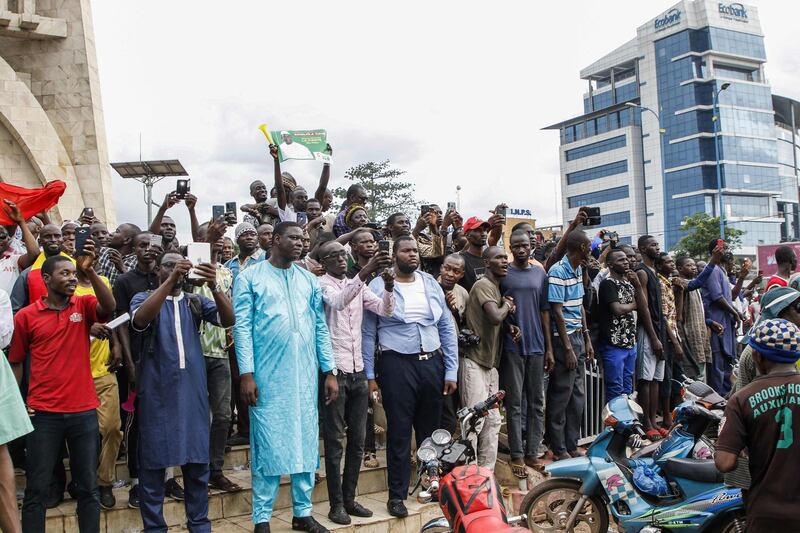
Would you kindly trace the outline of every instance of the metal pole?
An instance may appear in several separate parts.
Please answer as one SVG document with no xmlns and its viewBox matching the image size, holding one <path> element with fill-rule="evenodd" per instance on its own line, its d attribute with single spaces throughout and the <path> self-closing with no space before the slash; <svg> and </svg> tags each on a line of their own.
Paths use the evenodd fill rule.
<svg viewBox="0 0 800 533">
<path fill-rule="evenodd" d="M 152 191 L 153 185 L 152 181 L 148 178 L 145 182 L 146 193 L 147 209 L 147 215 L 148 227 L 152 224 Z"/>
<path fill-rule="evenodd" d="M 720 238 L 725 239 L 724 223 L 724 206 L 722 192 L 721 169 L 719 150 L 719 127 L 718 100 L 719 92 L 714 89 L 713 98 L 713 113 L 712 120 L 713 124 L 716 164 L 716 173 L 717 189 L 719 200 L 719 218 Z"/>
</svg>

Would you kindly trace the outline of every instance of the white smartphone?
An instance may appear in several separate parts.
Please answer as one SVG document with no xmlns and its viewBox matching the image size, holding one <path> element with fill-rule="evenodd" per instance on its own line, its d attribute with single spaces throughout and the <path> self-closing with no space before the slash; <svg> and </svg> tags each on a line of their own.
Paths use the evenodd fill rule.
<svg viewBox="0 0 800 533">
<path fill-rule="evenodd" d="M 149 247 L 162 247 L 163 243 L 163 237 L 160 235 L 150 235 Z"/>
<path fill-rule="evenodd" d="M 206 242 L 192 242 L 187 245 L 187 258 L 191 261 L 193 265 L 197 265 L 201 263 L 211 263 L 211 244 Z M 193 267 L 188 274 L 188 279 L 201 279 L 200 275 L 196 273 Z"/>
</svg>

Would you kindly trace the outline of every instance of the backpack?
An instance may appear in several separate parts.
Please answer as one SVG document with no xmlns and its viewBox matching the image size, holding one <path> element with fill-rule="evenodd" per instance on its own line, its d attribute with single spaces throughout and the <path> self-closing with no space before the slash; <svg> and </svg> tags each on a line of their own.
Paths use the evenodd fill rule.
<svg viewBox="0 0 800 533">
<path fill-rule="evenodd" d="M 498 524 L 507 524 L 507 514 L 500 487 L 491 470 L 473 464 L 457 467 L 443 478 L 439 490 L 439 500 L 445 515 L 452 526 L 453 531 L 457 533 L 464 533 L 469 526 L 474 531 L 484 531 L 488 533 L 498 530 Z"/>
</svg>

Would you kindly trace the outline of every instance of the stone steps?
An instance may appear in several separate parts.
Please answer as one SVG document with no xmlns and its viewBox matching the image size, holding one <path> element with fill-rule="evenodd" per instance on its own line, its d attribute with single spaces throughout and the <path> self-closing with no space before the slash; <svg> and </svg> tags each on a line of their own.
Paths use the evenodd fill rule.
<svg viewBox="0 0 800 533">
<path fill-rule="evenodd" d="M 252 509 L 252 499 L 251 478 L 249 468 L 237 470 L 227 469 L 225 475 L 244 488 L 238 493 L 226 493 L 215 490 L 209 490 L 209 518 L 227 527 L 231 526 L 228 521 L 249 522 Z M 128 508 L 128 487 L 113 490 L 117 503 L 115 508 L 101 511 L 100 531 L 111 533 L 132 533 L 141 529 L 141 518 L 139 509 Z M 71 533 L 77 531 L 76 501 L 67 498 L 58 508 L 47 510 L 47 532 Z M 357 489 L 359 496 L 379 493 L 388 490 L 385 452 L 380 451 L 377 456 L 382 466 L 372 469 L 362 468 Z M 167 498 L 164 503 L 164 516 L 168 526 L 180 528 L 185 521 L 184 503 Z M 312 494 L 315 510 L 324 516 L 328 511 L 328 495 L 323 461 L 318 471 L 322 481 L 315 486 Z M 285 511 L 291 522 L 291 490 L 289 476 L 281 478 L 281 484 L 275 506 L 276 514 Z M 232 451 L 235 456 L 243 457 L 243 452 L 249 460 L 249 449 Z M 374 502 L 370 502 L 370 508 L 377 506 Z M 384 499 L 382 506 L 385 514 L 385 499 Z M 175 469 L 176 475 L 180 474 L 180 469 Z M 226 465 L 229 459 L 226 455 Z"/>
<path fill-rule="evenodd" d="M 365 533 L 418 533 L 420 529 L 427 521 L 442 516 L 437 503 L 418 504 L 413 498 L 409 498 L 406 502 L 409 514 L 405 519 L 400 519 L 390 516 L 386 509 L 386 502 L 388 498 L 388 492 L 376 492 L 360 497 L 359 502 L 374 512 L 373 516 L 369 518 L 362 518 L 352 517 L 351 525 L 339 525 L 328 520 L 326 506 L 315 507 L 313 517 L 331 531 L 346 533 L 354 532 Z M 212 521 L 212 532 L 217 533 L 241 533 L 253 531 L 253 525 L 249 516 L 230 519 L 225 518 Z M 291 509 L 276 512 L 270 523 L 272 533 L 284 533 L 291 532 L 291 522 L 292 516 Z M 184 526 L 170 527 L 169 531 L 183 532 L 188 531 Z"/>
</svg>

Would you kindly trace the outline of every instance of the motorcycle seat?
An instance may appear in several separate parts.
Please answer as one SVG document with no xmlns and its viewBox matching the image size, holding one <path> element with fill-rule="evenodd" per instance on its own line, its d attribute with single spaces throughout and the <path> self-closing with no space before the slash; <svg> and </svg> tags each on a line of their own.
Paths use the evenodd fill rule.
<svg viewBox="0 0 800 533">
<path fill-rule="evenodd" d="M 668 476 L 675 478 L 675 477 L 703 483 L 723 483 L 723 475 L 717 469 L 713 460 L 709 460 L 685 458 L 670 458 L 665 463 L 663 469 Z"/>
</svg>

